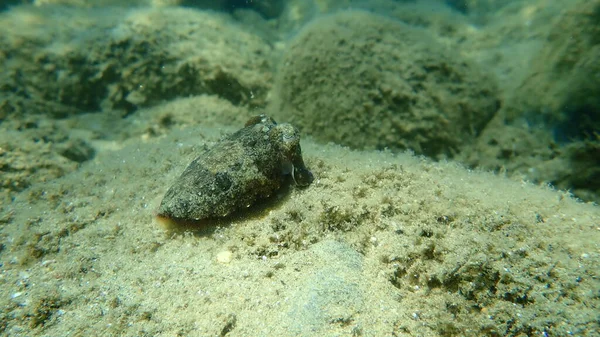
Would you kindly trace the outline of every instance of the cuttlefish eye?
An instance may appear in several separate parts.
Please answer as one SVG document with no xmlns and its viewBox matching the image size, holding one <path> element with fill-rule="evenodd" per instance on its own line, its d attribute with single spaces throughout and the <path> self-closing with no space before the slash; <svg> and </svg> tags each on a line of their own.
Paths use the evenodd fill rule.
<svg viewBox="0 0 600 337">
<path fill-rule="evenodd" d="M 297 129 L 291 125 L 287 124 L 283 124 L 276 127 L 280 130 L 281 140 L 286 145 L 294 142 L 298 142 L 300 137 L 299 138 L 299 133 Z"/>
<path fill-rule="evenodd" d="M 298 139 L 298 135 L 294 133 L 284 133 L 282 137 L 282 140 L 287 143 L 291 142 L 299 140 Z"/>
<path fill-rule="evenodd" d="M 280 124 L 274 127 L 270 132 L 271 141 L 273 145 L 277 146 L 283 155 L 283 156 L 291 159 L 291 157 L 296 156 L 296 153 L 299 147 L 300 135 L 298 130 L 293 126 L 289 124 L 285 123 L 286 124 Z"/>
</svg>

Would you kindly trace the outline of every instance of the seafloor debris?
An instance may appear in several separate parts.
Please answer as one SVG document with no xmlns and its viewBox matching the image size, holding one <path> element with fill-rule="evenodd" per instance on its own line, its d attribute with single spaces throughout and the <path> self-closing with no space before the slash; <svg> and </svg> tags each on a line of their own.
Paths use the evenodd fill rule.
<svg viewBox="0 0 600 337">
<path fill-rule="evenodd" d="M 286 175 L 290 174 L 298 186 L 308 186 L 313 180 L 313 175 L 305 166 L 302 157 L 300 143 L 300 135 L 298 129 L 288 123 L 278 124 L 271 118 L 265 115 L 259 115 L 250 119 L 242 129 L 225 138 L 196 158 L 168 190 L 161 203 L 158 213 L 160 217 L 176 220 L 194 221 L 227 216 L 241 209 L 248 207 L 257 201 L 270 196 L 281 187 Z"/>
</svg>

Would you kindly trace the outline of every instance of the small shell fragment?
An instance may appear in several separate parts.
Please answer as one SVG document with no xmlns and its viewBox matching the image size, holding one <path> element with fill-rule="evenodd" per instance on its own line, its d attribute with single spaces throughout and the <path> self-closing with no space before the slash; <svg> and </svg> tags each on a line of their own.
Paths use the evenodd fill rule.
<svg viewBox="0 0 600 337">
<path fill-rule="evenodd" d="M 251 118 L 242 129 L 218 142 L 215 146 L 205 151 L 192 161 L 182 174 L 168 190 L 159 207 L 158 216 L 174 220 L 193 221 L 223 217 L 254 204 L 258 200 L 266 198 L 274 194 L 283 184 L 286 175 L 291 174 L 296 184 L 303 187 L 310 185 L 314 178 L 311 172 L 306 168 L 301 153 L 299 130 L 288 123 L 278 124 L 271 118 L 265 115 L 260 115 Z"/>
<path fill-rule="evenodd" d="M 230 263 L 233 257 L 233 253 L 230 251 L 220 251 L 216 256 L 217 263 L 218 262 L 223 264 L 227 264 Z"/>
</svg>

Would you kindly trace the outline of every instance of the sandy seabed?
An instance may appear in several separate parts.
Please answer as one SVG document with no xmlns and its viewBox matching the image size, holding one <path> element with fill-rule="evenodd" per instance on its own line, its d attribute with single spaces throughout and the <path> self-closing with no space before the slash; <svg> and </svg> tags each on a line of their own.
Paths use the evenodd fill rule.
<svg viewBox="0 0 600 337">
<path fill-rule="evenodd" d="M 73 21 L 64 21 L 65 9 L 24 8 L 2 16 L 0 26 L 12 34 L 0 35 L 1 59 L 8 75 L 0 77 L 0 183 L 0 335 L 16 336 L 597 336 L 600 329 L 600 207 L 579 201 L 569 193 L 519 179 L 517 168 L 529 167 L 532 175 L 560 166 L 567 176 L 577 175 L 574 162 L 553 160 L 574 157 L 535 130 L 503 125 L 507 111 L 492 111 L 481 121 L 466 121 L 460 113 L 471 98 L 487 98 L 480 106 L 501 108 L 494 103 L 516 87 L 540 45 L 549 41 L 543 33 L 552 14 L 543 0 L 519 10 L 505 10 L 514 16 L 476 33 L 474 26 L 444 18 L 444 12 L 397 10 L 391 14 L 404 17 L 404 35 L 389 34 L 373 45 L 374 37 L 390 26 L 376 15 L 360 12 L 342 13 L 334 26 L 318 20 L 291 42 L 265 22 L 253 32 L 224 14 L 180 8 L 81 10 L 68 9 Z M 248 117 L 267 111 L 278 121 L 304 123 L 302 146 L 305 162 L 316 178 L 308 188 L 298 189 L 291 182 L 275 196 L 229 218 L 193 226 L 167 226 L 155 217 L 164 193 L 199 152 L 240 128 Z M 490 151 L 469 151 L 470 163 L 492 157 L 513 176 L 468 169 L 456 162 L 431 160 L 401 151 L 354 150 L 326 142 L 339 139 L 350 147 L 364 124 L 371 131 L 360 136 L 418 149 L 434 143 L 443 147 L 431 155 L 451 155 L 474 140 Z M 384 118 L 373 117 L 382 124 L 361 120 L 363 111 L 392 115 L 412 111 L 394 126 L 407 134 L 393 136 Z M 596 12 L 573 6 L 564 20 L 571 27 L 578 17 Z M 479 66 L 464 56 L 471 53 L 483 61 L 486 82 L 475 81 Z M 595 176 L 594 157 L 585 157 L 582 180 Z M 282 21 L 281 30 L 310 21 L 299 12 L 297 21 Z M 490 73 L 500 74 L 501 92 L 495 90 Z M 421 42 L 422 25 L 437 35 Z M 457 134 L 443 123 L 465 122 Z M 584 154 L 595 153 L 598 144 L 587 141 Z M 365 72 L 343 76 L 358 63 Z M 296 77 L 308 69 L 323 77 Z M 338 47 L 349 64 L 334 64 L 339 57 Z M 451 105 L 456 113 L 454 122 L 446 120 Z M 304 40 L 324 49 L 305 49 Z M 520 20 L 525 13 L 532 18 L 526 27 Z M 289 1 L 298 12 L 304 2 Z M 514 53 L 511 38 L 525 57 Z M 495 114 L 486 131 L 478 130 Z M 480 107 L 467 108 L 477 118 Z M 258 37 L 260 27 L 272 34 Z M 313 63 L 313 51 L 324 56 Z M 451 57 L 442 53 L 463 48 Z M 324 110 L 333 122 L 323 123 Z M 322 37 L 319 24 L 329 28 Z M 425 45 L 421 55 L 411 52 Z M 352 21 L 357 13 L 366 20 Z M 376 46 L 385 53 L 372 54 Z"/>
<path fill-rule="evenodd" d="M 351 151 L 335 145 L 317 145 L 309 139 L 302 142 L 305 160 L 317 178 L 308 189 L 289 188 L 267 204 L 255 206 L 251 212 L 191 230 L 161 227 L 154 214 L 165 191 L 202 145 L 210 145 L 234 129 L 189 127 L 147 141 L 131 140 L 122 148 L 102 151 L 94 160 L 60 179 L 37 185 L 18 196 L 2 219 L 1 326 L 9 336 L 58 336 L 79 335 L 166 336 L 183 335 L 212 336 L 361 336 L 540 335 L 592 335 L 598 331 L 600 211 L 597 206 L 577 202 L 566 193 L 481 172 L 469 171 L 454 163 L 436 163 L 408 154 Z"/>
</svg>

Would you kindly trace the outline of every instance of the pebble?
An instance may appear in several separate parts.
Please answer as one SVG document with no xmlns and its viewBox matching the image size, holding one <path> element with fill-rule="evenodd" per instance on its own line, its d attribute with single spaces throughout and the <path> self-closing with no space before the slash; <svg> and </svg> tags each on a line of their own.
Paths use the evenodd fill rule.
<svg viewBox="0 0 600 337">
<path fill-rule="evenodd" d="M 222 251 L 218 253 L 216 257 L 217 262 L 224 264 L 227 264 L 231 262 L 233 255 L 234 254 L 230 251 Z"/>
</svg>

